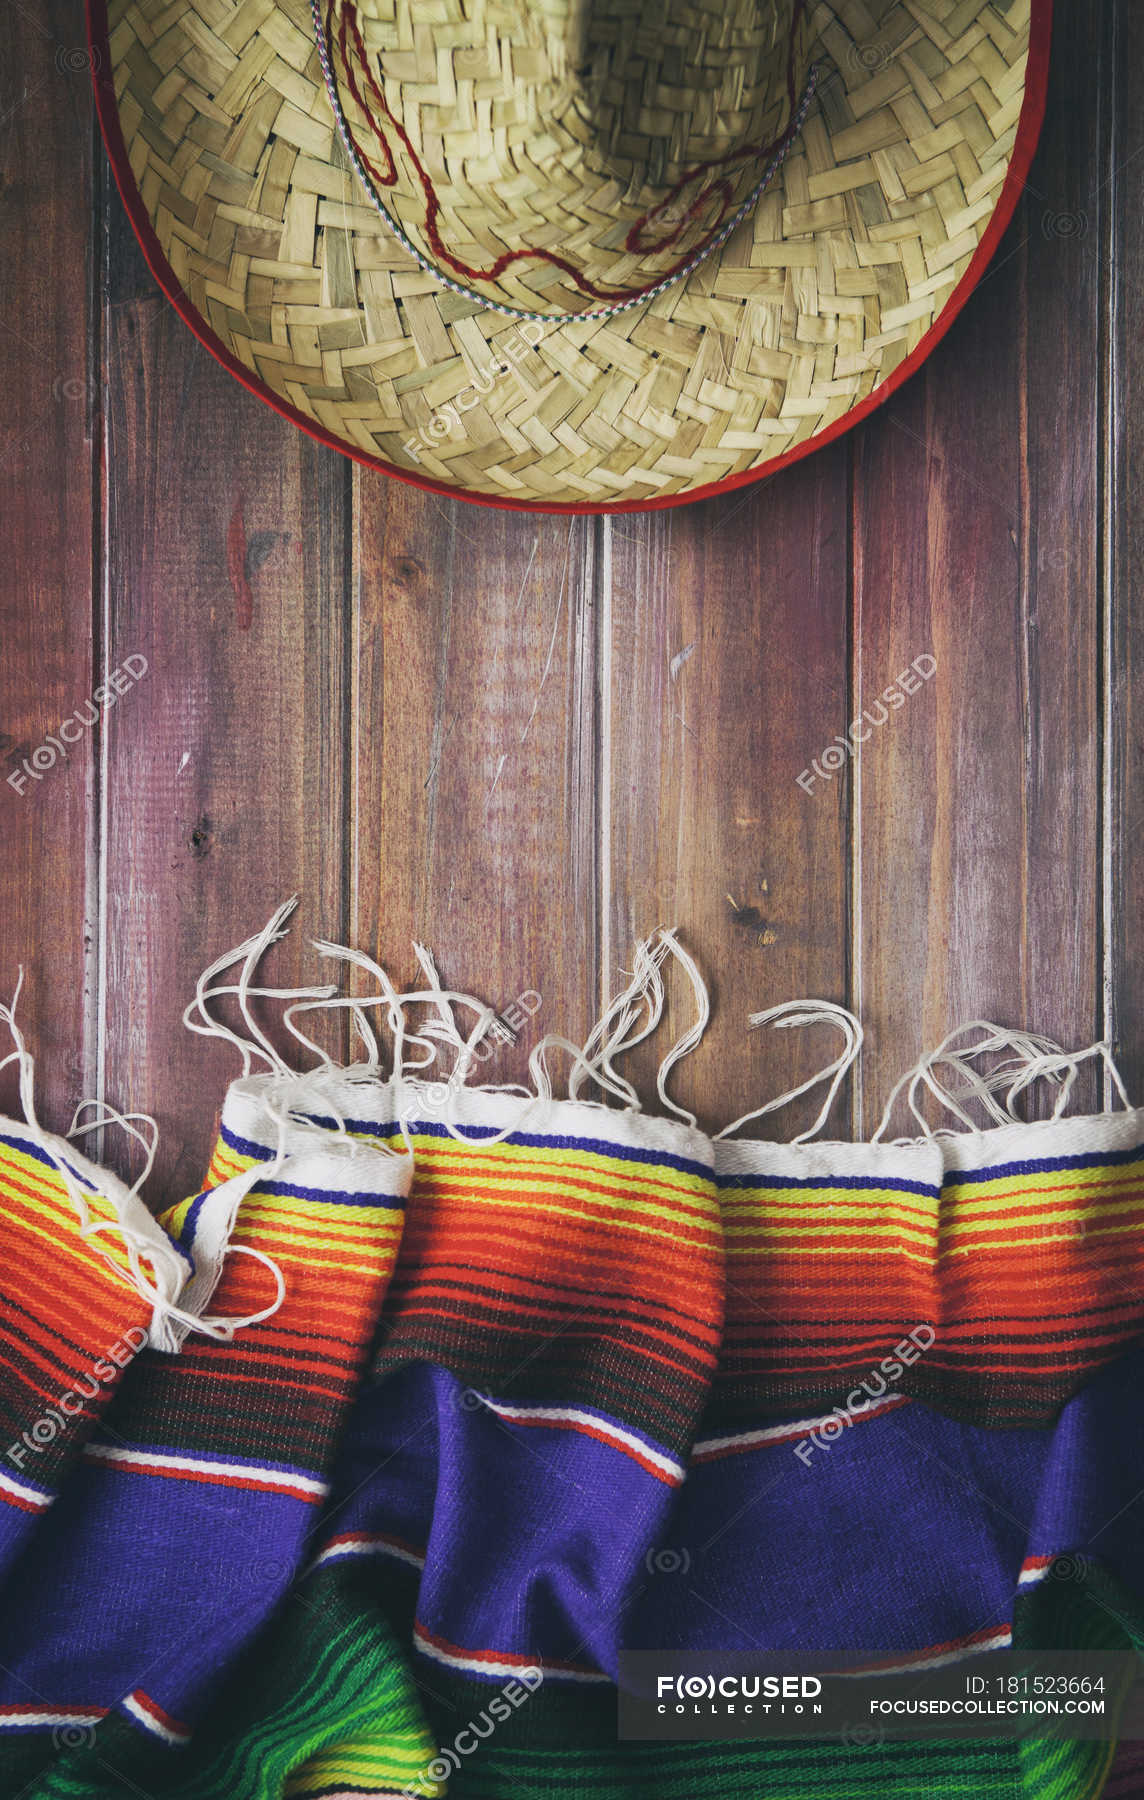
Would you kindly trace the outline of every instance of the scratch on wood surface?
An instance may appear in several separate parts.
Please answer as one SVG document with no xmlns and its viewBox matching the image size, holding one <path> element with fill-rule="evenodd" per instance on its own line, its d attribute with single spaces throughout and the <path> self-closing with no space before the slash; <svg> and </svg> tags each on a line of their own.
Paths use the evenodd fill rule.
<svg viewBox="0 0 1144 1800">
<path fill-rule="evenodd" d="M 671 659 L 669 667 L 671 680 L 675 682 L 678 678 L 684 666 L 693 654 L 696 648 L 696 640 L 688 644 Z"/>
<path fill-rule="evenodd" d="M 677 712 L 673 715 L 686 733 L 698 742 L 697 734 L 691 726 L 687 722 L 681 712 Z"/>
<path fill-rule="evenodd" d="M 507 759 L 507 753 L 502 753 L 499 759 L 493 781 L 486 800 L 485 813 L 487 814 Z"/>
<path fill-rule="evenodd" d="M 454 714 L 439 746 L 423 786 L 427 790 L 437 777 L 446 745 L 458 721 L 459 714 Z"/>
<path fill-rule="evenodd" d="M 233 507 L 227 534 L 227 562 L 229 578 L 235 598 L 236 622 L 241 630 L 250 629 L 253 619 L 253 595 L 246 569 L 247 547 L 244 517 L 244 497 L 240 490 Z"/>
<path fill-rule="evenodd" d="M 454 511 L 448 512 L 435 498 L 434 503 L 434 510 L 445 520 L 454 534 L 468 542 L 479 546 L 479 541 L 469 533 L 460 530 L 456 522 L 456 503 L 454 503 Z"/>
<path fill-rule="evenodd" d="M 520 741 L 523 745 L 539 706 L 540 698 L 549 675 L 555 650 L 557 634 L 565 600 L 570 553 L 574 522 L 570 520 L 562 570 L 557 608 L 545 664 L 529 716 L 521 735 Z"/>
<path fill-rule="evenodd" d="M 516 602 L 511 611 L 511 624 L 515 626 L 523 605 L 526 586 L 537 554 L 540 539 L 538 533 L 534 536 L 527 564 L 521 582 Z M 504 650 L 504 645 L 508 638 L 508 632 L 499 635 L 494 654 L 491 673 L 495 675 L 497 667 Z"/>
</svg>

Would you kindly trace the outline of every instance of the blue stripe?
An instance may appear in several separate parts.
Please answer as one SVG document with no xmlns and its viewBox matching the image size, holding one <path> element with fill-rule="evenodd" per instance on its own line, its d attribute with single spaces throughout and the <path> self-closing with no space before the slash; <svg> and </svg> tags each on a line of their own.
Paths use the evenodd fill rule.
<svg viewBox="0 0 1144 1800">
<path fill-rule="evenodd" d="M 714 1178 L 711 1165 L 665 1152 L 603 1140 L 542 1133 L 513 1132 L 501 1141 L 523 1147 L 567 1149 L 597 1154 L 630 1162 L 669 1168 L 710 1180 Z M 399 1123 L 345 1119 L 346 1129 L 353 1135 L 383 1140 L 400 1135 Z M 219 1130 L 224 1142 L 237 1151 L 259 1160 L 269 1160 L 273 1154 L 268 1148 L 237 1136 L 223 1123 Z M 442 1139 L 452 1135 L 443 1123 L 417 1120 L 410 1123 L 411 1136 Z M 499 1127 L 469 1126 L 461 1134 L 465 1139 L 476 1142 L 500 1136 Z M 305 1114 L 307 1121 L 331 1130 L 337 1129 L 339 1121 L 318 1115 Z"/>
<path fill-rule="evenodd" d="M 1108 1150 L 1061 1157 L 1022 1160 L 971 1171 L 951 1171 L 945 1176 L 944 1186 L 957 1186 L 996 1180 L 1011 1176 L 1127 1165 L 1144 1159 L 1144 1145 L 1137 1145 L 1124 1150 Z"/>
<path fill-rule="evenodd" d="M 406 1204 L 404 1196 L 385 1193 L 350 1193 L 319 1188 L 308 1188 L 295 1184 L 273 1180 L 261 1180 L 255 1185 L 257 1193 L 363 1208 L 372 1207 L 394 1210 L 402 1210 Z"/>
<path fill-rule="evenodd" d="M 43 1150 L 31 1140 L 0 1134 L 0 1144 L 18 1151 L 52 1171 L 59 1173 L 59 1165 Z M 75 1179 L 90 1192 L 98 1192 L 94 1183 L 78 1171 L 69 1160 L 65 1159 L 68 1169 Z"/>
<path fill-rule="evenodd" d="M 402 1209 L 405 1204 L 404 1196 L 375 1192 L 349 1193 L 339 1190 L 308 1188 L 297 1184 L 272 1180 L 261 1180 L 256 1184 L 259 1193 L 351 1206 Z M 220 1128 L 220 1135 L 223 1141 L 237 1153 L 251 1157 L 255 1161 L 271 1162 L 275 1154 L 265 1146 L 243 1138 L 233 1132 L 223 1123 Z M 192 1213 L 196 1210 L 212 1190 L 208 1190 L 195 1201 Z"/>
<path fill-rule="evenodd" d="M 58 1175 L 60 1171 L 59 1166 L 48 1154 L 30 1140 L 0 1133 L 0 1145 L 16 1150 Z M 66 1168 L 88 1194 L 101 1194 L 96 1184 L 74 1167 L 70 1159 L 63 1158 Z M 180 1255 L 190 1270 L 194 1269 L 193 1260 L 182 1245 L 165 1233 L 168 1242 Z"/>
<path fill-rule="evenodd" d="M 179 1241 L 188 1247 L 193 1244 L 199 1216 L 210 1190 L 202 1190 L 193 1201 L 185 1219 L 182 1230 L 179 1235 Z"/>
<path fill-rule="evenodd" d="M 937 1199 L 941 1189 L 936 1185 L 912 1180 L 870 1176 L 778 1177 L 752 1174 L 736 1174 L 715 1177 L 718 1188 L 823 1190 L 840 1189 L 913 1193 Z"/>
</svg>

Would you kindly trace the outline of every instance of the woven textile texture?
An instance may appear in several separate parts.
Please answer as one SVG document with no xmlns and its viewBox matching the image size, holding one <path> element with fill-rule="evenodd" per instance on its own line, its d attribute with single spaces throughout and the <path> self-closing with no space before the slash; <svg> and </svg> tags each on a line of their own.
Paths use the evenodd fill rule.
<svg viewBox="0 0 1144 1800">
<path fill-rule="evenodd" d="M 555 1099 L 542 1055 L 533 1093 L 493 1092 L 413 1077 L 400 1034 L 389 1077 L 373 1065 L 245 1075 L 228 1090 L 205 1186 L 151 1223 L 130 1191 L 33 1123 L 0 1122 L 3 1231 L 0 1508 L 0 1792 L 33 1796 L 434 1797 L 705 1795 L 874 1800 L 873 1795 L 1098 1796 L 1112 1766 L 1115 1743 L 878 1741 L 777 1741 L 659 1744 L 617 1741 L 616 1692 L 624 1650 L 800 1652 L 861 1667 L 916 1670 L 1001 1647 L 1122 1649 L 1144 1646 L 1144 1283 L 1140 1266 L 1144 1115 L 1132 1109 L 862 1145 L 709 1139 L 689 1120 L 584 1099 L 587 1076 L 624 1097 L 613 1059 L 660 1016 L 662 957 L 649 956 L 575 1060 L 569 1099 Z M 1006 1081 L 1046 1073 L 1066 1099 L 1079 1060 L 1024 1038 Z M 452 999 L 435 982 L 391 1007 L 427 1001 L 443 1022 Z M 977 1093 L 996 1115 L 996 1074 Z"/>
</svg>

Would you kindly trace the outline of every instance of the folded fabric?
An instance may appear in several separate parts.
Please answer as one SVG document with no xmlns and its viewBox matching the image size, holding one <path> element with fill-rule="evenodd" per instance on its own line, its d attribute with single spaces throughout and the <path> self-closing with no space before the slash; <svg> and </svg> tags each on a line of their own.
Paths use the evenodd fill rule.
<svg viewBox="0 0 1144 1800">
<path fill-rule="evenodd" d="M 1068 1118 L 900 1143 L 779 1145 L 749 1141 L 717 1144 L 716 1176 L 728 1254 L 728 1319 L 706 1432 L 749 1426 L 763 1409 L 781 1416 L 880 1398 L 883 1384 L 972 1422 L 990 1425 L 1045 1424 L 1092 1373 L 1141 1334 L 1144 1287 L 1144 1116 L 1134 1110 L 1088 1118 Z M 917 1356 L 914 1331 L 927 1341 Z"/>
<path fill-rule="evenodd" d="M 177 1257 L 186 1294 L 211 1269 L 210 1298 L 228 1313 L 194 1321 L 207 1333 L 179 1350 L 138 1348 L 101 1415 L 76 1420 L 66 1481 L 54 1495 L 37 1472 L 38 1516 L 7 1570 L 0 1658 L 0 1734 L 82 1729 L 116 1711 L 168 1744 L 181 1744 L 228 1663 L 268 1618 L 303 1564 L 308 1534 L 327 1491 L 333 1449 L 360 1380 L 394 1263 L 411 1171 L 409 1156 L 315 1130 L 290 1115 L 288 1082 L 262 1096 L 276 1150 L 246 1177 L 213 1187 L 170 1211 L 161 1226 L 147 1217 L 147 1254 L 160 1269 Z M 27 1521 L 23 1448 L 35 1442 L 43 1397 L 4 1383 L 21 1477 L 0 1488 L 0 1514 Z M 93 1261 L 80 1220 L 59 1201 L 50 1219 L 63 1259 Z M 112 1330 L 125 1337 L 142 1303 L 124 1278 L 110 1286 Z M 12 1180 L 24 1174 L 28 1156 L 15 1128 L 0 1127 L 0 1170 Z M 34 1260 L 26 1257 L 4 1281 L 8 1304 Z M 110 1177 L 79 1171 L 94 1193 L 116 1196 Z M 221 1195 L 229 1218 L 224 1259 L 216 1239 Z"/>
<path fill-rule="evenodd" d="M 914 1668 L 1005 1643 L 1129 1646 L 1144 1641 L 1144 1441 L 1134 1425 L 1144 1364 L 1144 1114 L 1063 1115 L 1082 1055 L 990 1026 L 942 1046 L 905 1079 L 920 1137 L 861 1145 L 710 1140 L 668 1095 L 670 1067 L 700 1040 L 707 999 L 696 969 L 671 932 L 640 945 L 630 981 L 582 1047 L 547 1038 L 532 1054 L 530 1090 L 491 1091 L 466 1084 L 490 1011 L 443 988 L 422 951 L 423 987 L 402 995 L 369 959 L 337 950 L 374 979 L 377 992 L 295 991 L 285 1022 L 314 1007 L 347 1006 L 368 1050 L 363 1064 L 291 1073 L 251 1015 L 256 963 L 282 919 L 206 971 L 188 1021 L 242 1049 L 204 1188 L 152 1223 L 133 1194 L 34 1125 L 30 1057 L 19 1042 L 28 1124 L 0 1123 L 0 1181 L 31 1210 L 12 1212 L 0 1400 L 18 1456 L 54 1388 L 131 1330 L 134 1354 L 68 1420 L 51 1464 L 0 1478 L 0 1519 L 13 1518 L 0 1624 L 0 1790 L 38 1795 L 440 1795 L 732 1795 L 1097 1795 L 1113 1754 L 1105 1744 L 617 1744 L 614 1688 L 623 1649 L 796 1649 Z M 656 1088 L 667 1117 L 648 1117 L 614 1063 L 660 1022 L 670 962 L 692 980 L 698 1022 L 665 1057 Z M 843 1009 L 809 1002 L 759 1017 L 778 1026 L 831 1020 L 845 1031 L 819 1122 L 862 1041 Z M 49 1337 L 49 1254 L 94 1308 Z M 1041 1078 L 1057 1088 L 1054 1119 L 1018 1123 L 1018 1095 Z M 567 1099 L 554 1098 L 546 1058 L 560 1045 L 572 1058 Z M 965 1129 L 934 1134 L 921 1092 L 950 1105 Z M 371 1021 L 380 1008 L 395 1041 L 385 1075 Z M 217 1022 L 222 997 L 238 998 L 242 1033 Z M 443 1082 L 427 1072 L 444 1044 L 456 1060 Z M 110 1259 L 92 1247 L 92 1222 L 120 1247 Z M 238 981 L 209 984 L 238 959 Z"/>
<path fill-rule="evenodd" d="M 550 1800 L 553 1794 L 579 1799 L 636 1800 L 650 1792 L 674 1800 L 697 1796 L 776 1800 L 919 1800 L 963 1794 L 978 1800 L 1096 1800 L 1114 1759 L 1112 1744 L 1027 1739 L 1010 1742 L 886 1742 L 858 1726 L 847 1741 L 617 1743 L 613 1693 L 553 1684 L 526 1667 L 493 1686 L 443 1668 L 415 1684 L 386 1617 L 393 1605 L 392 1585 L 382 1564 L 366 1562 L 353 1568 L 330 1562 L 310 1568 L 274 1621 L 236 1664 L 225 1694 L 187 1748 L 172 1754 L 113 1716 L 89 1733 L 74 1732 L 49 1770 L 31 1768 L 21 1800 L 125 1800 L 142 1792 L 166 1800 L 392 1800 L 461 1795 L 467 1800 Z M 1125 1615 L 1125 1597 L 1095 1573 L 1080 1580 L 1075 1569 L 1017 1605 L 1018 1638 L 1026 1644 L 1118 1648 L 1126 1639 L 1115 1615 Z M 14 1782 L 20 1770 L 11 1756 L 4 1767 Z M 1120 1766 L 1133 1765 L 1130 1746 Z"/>
</svg>

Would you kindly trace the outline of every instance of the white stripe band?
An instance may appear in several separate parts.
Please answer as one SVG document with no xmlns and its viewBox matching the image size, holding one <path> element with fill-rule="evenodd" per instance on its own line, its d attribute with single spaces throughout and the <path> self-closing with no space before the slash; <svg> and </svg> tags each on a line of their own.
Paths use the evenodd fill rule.
<svg viewBox="0 0 1144 1800">
<path fill-rule="evenodd" d="M 45 1508 L 51 1504 L 54 1496 L 18 1482 L 4 1471 L 0 1471 L 0 1488 L 11 1493 L 16 1497 L 34 1505 L 39 1509 Z"/>
<path fill-rule="evenodd" d="M 372 1554 L 389 1556 L 402 1561 L 420 1570 L 425 1568 L 425 1558 L 408 1549 L 382 1537 L 368 1534 L 356 1534 L 345 1540 L 328 1545 L 315 1557 L 311 1567 L 316 1568 L 328 1562 L 352 1556 Z"/>
<path fill-rule="evenodd" d="M 122 1702 L 123 1707 L 152 1733 L 164 1741 L 173 1745 L 183 1745 L 190 1741 L 190 1731 L 173 1731 L 133 1697 L 129 1694 Z"/>
<path fill-rule="evenodd" d="M 99 1444 L 88 1444 L 83 1455 L 155 1473 L 165 1472 L 209 1475 L 221 1480 L 239 1479 L 265 1486 L 299 1491 L 321 1497 L 328 1493 L 328 1483 L 308 1476 L 262 1466 L 208 1461 L 187 1456 L 155 1454 Z"/>
<path fill-rule="evenodd" d="M 840 1418 L 852 1421 L 870 1418 L 882 1410 L 907 1398 L 897 1393 L 889 1393 L 850 1414 L 842 1407 L 819 1417 L 731 1434 L 721 1437 L 697 1441 L 693 1447 L 692 1458 L 726 1449 L 744 1449 L 797 1437 L 811 1436 L 829 1422 Z"/>
<path fill-rule="evenodd" d="M 634 1451 L 665 1473 L 681 1482 L 685 1472 L 682 1466 L 632 1433 L 599 1416 L 582 1409 L 512 1406 L 480 1395 L 484 1404 L 492 1411 L 509 1422 L 538 1423 L 576 1427 L 593 1427 L 616 1445 Z"/>
<path fill-rule="evenodd" d="M 414 1631 L 414 1643 L 421 1653 L 446 1666 L 479 1674 L 501 1677 L 514 1677 L 529 1669 L 538 1669 L 546 1680 L 563 1680 L 590 1684 L 610 1683 L 611 1679 L 605 1672 L 568 1669 L 536 1661 L 508 1662 L 456 1654 L 444 1650 L 426 1639 L 419 1629 Z"/>
</svg>

